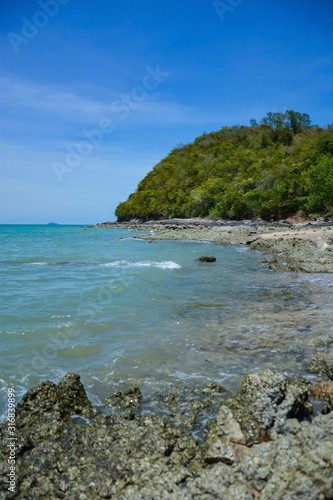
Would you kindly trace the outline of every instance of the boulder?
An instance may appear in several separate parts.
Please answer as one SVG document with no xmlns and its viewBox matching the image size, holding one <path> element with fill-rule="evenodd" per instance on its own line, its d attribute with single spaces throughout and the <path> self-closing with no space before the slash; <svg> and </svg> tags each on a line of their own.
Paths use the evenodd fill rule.
<svg viewBox="0 0 333 500">
<path fill-rule="evenodd" d="M 71 373 L 67 373 L 63 378 L 58 385 L 59 396 L 63 407 L 68 413 L 73 414 L 81 415 L 89 418 L 90 417 L 96 414 L 88 398 L 83 385 L 78 374 Z"/>
<path fill-rule="evenodd" d="M 317 357 L 311 361 L 311 363 L 307 366 L 306 371 L 311 374 L 316 374 L 325 375 L 331 380 L 333 380 L 333 365 L 329 366 L 324 358 L 320 356 Z"/>
<path fill-rule="evenodd" d="M 140 407 L 141 403 L 142 395 L 138 385 L 134 384 L 123 392 L 119 391 L 114 392 L 111 396 L 107 397 L 105 401 L 105 405 L 122 411 L 127 418 L 133 419 L 135 416 L 135 411 Z"/>
<path fill-rule="evenodd" d="M 331 381 L 319 381 L 313 386 L 309 387 L 309 391 L 314 399 L 328 399 L 333 393 L 333 382 Z"/>
<path fill-rule="evenodd" d="M 239 424 L 235 419 L 230 409 L 222 405 L 216 418 L 209 423 L 205 449 L 204 458 L 207 463 L 224 462 L 230 464 L 241 459 L 248 452 L 248 448 L 245 445 L 246 440 Z"/>
<path fill-rule="evenodd" d="M 266 440 L 269 433 L 270 437 L 283 425 L 287 418 L 296 418 L 303 420 L 309 417 L 309 411 L 305 404 L 308 399 L 308 382 L 303 379 L 288 380 L 283 374 L 274 372 L 269 369 L 259 373 L 253 373 L 244 378 L 239 391 L 230 405 L 231 410 L 234 416 L 239 423 L 246 438 L 246 444 L 253 444 Z"/>
<path fill-rule="evenodd" d="M 221 462 L 199 469 L 194 476 L 187 478 L 183 488 L 182 498 L 200 498 L 230 500 L 267 500 L 304 499 L 311 500 L 332 499 L 333 486 L 333 413 L 325 416 L 321 415 L 314 418 L 311 424 L 307 422 L 298 423 L 293 418 L 286 422 L 283 434 L 277 434 L 273 440 L 253 445 L 241 459 L 230 465 Z M 294 423 L 289 426 L 290 421 Z"/>
<path fill-rule="evenodd" d="M 332 498 L 333 486 L 333 414 L 325 417 L 321 415 L 313 419 L 312 423 L 304 422 L 300 424 L 298 430 L 292 429 L 292 432 L 277 436 L 278 438 L 268 442 L 253 446 L 242 462 L 237 465 L 237 470 L 260 493 L 260 500 L 305 498 L 310 499 Z"/>
<path fill-rule="evenodd" d="M 52 435 L 56 437 L 62 434 L 66 425 L 71 424 L 71 415 L 76 414 L 88 417 L 95 415 L 99 412 L 93 408 L 87 396 L 79 375 L 68 373 L 63 377 L 58 386 L 50 381 L 43 382 L 30 390 L 26 393 L 16 407 L 16 423 L 20 436 L 26 436 L 32 442 L 38 441 Z"/>
<path fill-rule="evenodd" d="M 196 259 L 201 262 L 214 262 L 216 261 L 216 257 L 212 256 L 200 256 L 200 257 Z"/>
</svg>

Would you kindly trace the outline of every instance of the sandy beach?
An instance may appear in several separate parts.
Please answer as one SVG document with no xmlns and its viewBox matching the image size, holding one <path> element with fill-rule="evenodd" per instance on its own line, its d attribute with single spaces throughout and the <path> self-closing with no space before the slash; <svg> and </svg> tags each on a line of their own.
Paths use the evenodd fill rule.
<svg viewBox="0 0 333 500">
<path fill-rule="evenodd" d="M 314 221 L 300 221 L 293 219 L 278 222 L 250 221 L 232 222 L 214 221 L 202 219 L 173 219 L 160 221 L 120 223 L 101 223 L 93 227 L 126 227 L 145 232 L 145 234 L 140 234 L 136 237 L 154 242 L 160 240 L 190 240 L 215 242 L 220 245 L 245 245 L 254 250 L 262 251 L 264 257 L 264 261 L 272 270 L 314 273 L 333 273 L 333 221 L 318 220 Z"/>
</svg>

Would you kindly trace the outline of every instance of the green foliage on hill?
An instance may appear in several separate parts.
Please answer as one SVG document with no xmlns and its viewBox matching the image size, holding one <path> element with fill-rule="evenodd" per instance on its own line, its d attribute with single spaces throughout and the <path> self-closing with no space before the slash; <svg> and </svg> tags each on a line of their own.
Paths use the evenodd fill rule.
<svg viewBox="0 0 333 500">
<path fill-rule="evenodd" d="M 128 200 L 119 204 L 115 212 L 119 222 L 136 218 L 145 219 L 201 217 L 232 219 L 246 219 L 258 217 L 265 219 L 279 219 L 302 212 L 306 215 L 326 215 L 333 216 L 333 127 L 322 128 L 312 126 L 309 115 L 290 110 L 283 113 L 268 113 L 258 125 L 252 118 L 250 127 L 242 126 L 225 127 L 215 132 L 203 134 L 192 143 L 175 147 L 170 154 L 154 167 L 139 184 L 135 192 L 129 196 Z"/>
</svg>

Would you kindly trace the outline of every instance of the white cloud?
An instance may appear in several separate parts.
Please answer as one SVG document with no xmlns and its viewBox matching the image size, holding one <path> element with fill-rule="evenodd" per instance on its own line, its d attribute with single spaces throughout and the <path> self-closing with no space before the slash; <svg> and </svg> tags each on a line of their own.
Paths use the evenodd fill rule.
<svg viewBox="0 0 333 500">
<path fill-rule="evenodd" d="M 68 89 L 62 89 L 58 87 L 50 85 L 43 85 L 15 78 L 0 77 L 0 88 L 4 105 L 11 109 L 16 108 L 42 112 L 46 114 L 51 114 L 60 116 L 77 121 L 83 120 L 87 121 L 96 120 L 105 110 L 104 104 L 88 97 L 82 96 Z"/>
<path fill-rule="evenodd" d="M 184 105 L 162 97 L 158 89 L 146 92 L 145 98 L 140 102 L 135 101 L 134 87 L 123 91 L 115 91 L 101 87 L 99 91 L 94 87 L 93 96 L 100 95 L 104 98 L 97 99 L 87 94 L 92 90 L 80 87 L 80 94 L 77 90 L 50 85 L 44 85 L 14 77 L 0 77 L 0 91 L 2 95 L 3 106 L 24 116 L 28 127 L 30 127 L 29 112 L 33 117 L 36 112 L 43 114 L 50 121 L 56 119 L 68 127 L 68 120 L 79 124 L 86 123 L 97 126 L 101 119 L 108 118 L 119 123 L 128 123 L 157 125 L 176 124 L 212 121 L 204 114 L 200 113 L 195 107 Z M 127 106 L 126 119 L 120 120 L 122 112 L 116 113 L 112 108 L 112 104 L 117 101 L 117 106 Z M 131 105 L 126 105 L 125 95 L 130 99 Z"/>
</svg>

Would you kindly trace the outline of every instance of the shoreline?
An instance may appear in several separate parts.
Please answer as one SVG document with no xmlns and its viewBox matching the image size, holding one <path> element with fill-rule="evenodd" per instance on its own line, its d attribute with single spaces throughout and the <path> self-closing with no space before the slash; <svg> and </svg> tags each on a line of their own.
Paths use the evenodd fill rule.
<svg viewBox="0 0 333 500">
<path fill-rule="evenodd" d="M 260 251 L 268 258 L 264 261 L 272 270 L 281 271 L 316 273 L 333 273 L 333 220 L 325 221 L 321 219 L 316 221 L 288 219 L 277 222 L 265 222 L 261 220 L 251 221 L 214 221 L 203 219 L 172 219 L 166 220 L 143 222 L 133 221 L 124 223 L 110 222 L 101 223 L 88 227 L 97 228 L 125 228 L 150 233 L 136 236 L 139 239 L 147 240 L 152 242 L 160 240 L 190 240 L 214 242 L 219 245 L 247 246 L 251 249 Z"/>
<path fill-rule="evenodd" d="M 273 498 L 303 498 L 317 500 L 330 497 L 333 487 L 333 364 L 323 357 L 318 357 L 309 364 L 302 364 L 307 375 L 301 377 L 294 370 L 288 377 L 277 361 L 268 370 L 251 369 L 242 378 L 239 390 L 228 390 L 220 384 L 206 380 L 205 387 L 186 386 L 182 391 L 174 385 L 148 396 L 137 378 L 117 387 L 109 386 L 101 404 L 94 407 L 77 373 L 68 373 L 60 380 L 43 382 L 27 391 L 15 407 L 15 385 L 7 387 L 7 420 L 0 425 L 0 499 L 23 498 L 59 498 L 80 499 L 111 498 L 137 500 L 149 498 L 177 500 L 181 498 L 188 499 L 269 500 Z M 287 245 L 281 260 L 290 251 L 288 267 L 292 267 L 292 258 L 296 261 L 303 272 L 313 272 L 309 249 L 322 257 L 330 256 L 333 236 L 332 224 L 321 222 L 316 224 L 296 223 L 292 229 L 285 223 L 255 223 L 246 220 L 241 223 L 219 224 L 203 221 L 133 224 L 128 228 L 137 230 L 137 237 L 158 243 L 161 239 L 214 241 L 222 245 L 244 245 L 256 251 L 255 245 L 268 245 L 281 254 L 281 245 Z M 268 264 L 277 267 L 272 250 Z M 11 472 L 12 489 L 8 490 L 8 477 Z M 8 456 L 14 462 L 9 470 Z M 302 262 L 301 251 L 308 260 Z"/>
</svg>

